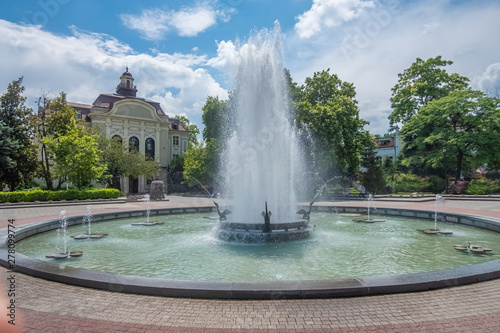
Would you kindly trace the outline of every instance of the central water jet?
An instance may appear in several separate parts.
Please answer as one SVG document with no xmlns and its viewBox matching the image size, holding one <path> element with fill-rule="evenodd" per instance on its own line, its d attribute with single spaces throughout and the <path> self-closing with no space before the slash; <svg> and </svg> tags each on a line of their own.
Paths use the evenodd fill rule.
<svg viewBox="0 0 500 333">
<path fill-rule="evenodd" d="M 308 236 L 310 228 L 306 228 L 309 220 L 301 220 L 297 215 L 297 197 L 296 192 L 299 180 L 298 175 L 303 174 L 300 149 L 290 110 L 290 103 L 284 65 L 282 61 L 282 51 L 279 25 L 276 21 L 274 31 L 263 30 L 252 34 L 247 43 L 239 47 L 238 54 L 239 65 L 231 108 L 233 120 L 225 145 L 221 178 L 224 179 L 224 195 L 231 200 L 231 223 L 221 223 L 219 230 L 229 226 L 239 229 L 253 229 L 255 224 L 262 232 L 271 233 L 277 230 L 288 230 L 291 222 L 300 224 L 296 227 L 302 232 L 301 239 Z M 264 225 L 261 214 L 263 205 L 267 205 L 265 216 L 269 217 L 267 206 L 273 213 L 273 226 L 269 226 L 269 218 Z M 248 224 L 241 227 L 236 223 Z"/>
</svg>

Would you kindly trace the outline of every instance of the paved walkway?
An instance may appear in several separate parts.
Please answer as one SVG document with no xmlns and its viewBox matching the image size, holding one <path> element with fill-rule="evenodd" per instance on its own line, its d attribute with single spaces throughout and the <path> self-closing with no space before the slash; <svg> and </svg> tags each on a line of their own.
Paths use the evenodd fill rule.
<svg viewBox="0 0 500 333">
<path fill-rule="evenodd" d="M 66 285 L 15 273 L 15 296 L 7 298 L 10 271 L 0 267 L 1 301 L 15 300 L 15 328 L 20 332 L 247 332 L 455 332 L 500 332 L 500 279 L 477 284 L 418 293 L 353 298 L 331 299 L 252 301 L 208 300 L 157 297 L 121 294 Z M 66 210 L 67 215 L 84 215 L 85 205 L 68 205 L 47 207 L 27 206 L 0 210 L 0 228 L 6 227 L 9 218 L 15 218 L 16 226 L 58 218 L 60 210 Z M 450 211 L 491 217 L 500 220 L 500 201 L 459 201 L 447 200 L 444 209 Z M 213 204 L 211 199 L 170 197 L 168 202 L 151 203 L 151 208 L 200 206 Z M 93 213 L 98 213 L 124 210 L 145 209 L 145 204 L 140 202 L 92 204 Z M 396 201 L 377 201 L 377 207 L 434 210 L 434 202 Z M 7 332 L 4 327 L 14 328 L 6 322 L 11 319 L 4 315 L 7 304 L 0 305 L 0 332 Z M 359 206 L 364 202 L 343 202 L 332 205 Z"/>
</svg>

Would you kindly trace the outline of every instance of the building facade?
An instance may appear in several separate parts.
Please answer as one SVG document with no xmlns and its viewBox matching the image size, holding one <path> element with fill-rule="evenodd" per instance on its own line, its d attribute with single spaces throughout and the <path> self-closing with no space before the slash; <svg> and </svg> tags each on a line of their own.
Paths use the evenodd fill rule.
<svg viewBox="0 0 500 333">
<path fill-rule="evenodd" d="M 389 158 L 392 162 L 396 162 L 399 154 L 401 150 L 401 140 L 399 132 L 399 129 L 396 125 L 395 131 L 393 136 L 388 138 L 376 138 L 377 149 L 375 151 L 377 156 L 381 157 L 383 161 Z"/>
<path fill-rule="evenodd" d="M 82 124 L 95 130 L 107 138 L 117 138 L 131 149 L 136 148 L 140 153 L 153 159 L 160 163 L 161 168 L 156 178 L 165 182 L 167 176 L 166 167 L 175 157 L 183 155 L 188 150 L 189 133 L 180 121 L 165 114 L 161 107 L 160 103 L 146 99 L 137 97 L 137 88 L 134 84 L 134 78 L 127 68 L 120 78 L 120 82 L 116 88 L 116 93 L 104 93 L 99 95 L 91 105 L 67 102 L 78 112 L 78 118 L 83 119 Z M 122 177 L 120 183 L 122 193 L 129 194 L 149 192 L 149 185 L 152 180 L 140 175 L 138 178 Z"/>
</svg>

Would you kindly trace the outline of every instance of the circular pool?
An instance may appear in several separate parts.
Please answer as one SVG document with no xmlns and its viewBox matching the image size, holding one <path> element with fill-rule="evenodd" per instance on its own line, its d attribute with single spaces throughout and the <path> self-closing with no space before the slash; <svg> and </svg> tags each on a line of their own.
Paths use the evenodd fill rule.
<svg viewBox="0 0 500 333">
<path fill-rule="evenodd" d="M 94 217 L 107 222 L 93 224 L 91 231 L 110 234 L 106 238 L 81 240 L 67 239 L 68 250 L 83 250 L 83 256 L 64 260 L 45 258 L 46 254 L 53 253 L 63 240 L 55 230 L 58 221 L 25 228 L 23 240 L 16 244 L 19 270 L 37 276 L 58 281 L 110 290 L 145 294 L 174 296 L 232 298 L 334 297 L 424 290 L 480 281 L 499 277 L 500 267 L 500 234 L 464 225 L 488 222 L 449 214 L 446 218 L 458 223 L 438 223 L 438 228 L 454 230 L 452 235 L 427 235 L 416 230 L 434 227 L 434 221 L 408 217 L 410 215 L 431 218 L 432 212 L 411 213 L 393 210 L 385 211 L 384 222 L 364 224 L 352 221 L 353 217 L 329 212 L 314 212 L 310 221 L 317 226 L 309 239 L 282 243 L 243 244 L 224 242 L 214 236 L 217 221 L 204 218 L 210 213 L 192 214 L 172 214 L 179 211 L 153 212 L 152 220 L 164 223 L 152 226 L 137 226 L 132 223 L 144 220 L 143 213 L 129 213 L 130 218 L 123 219 L 127 214 Z M 458 252 L 452 246 L 470 242 L 494 249 L 491 253 L 480 255 Z M 82 234 L 82 228 L 76 217 L 67 231 L 68 235 Z M 489 220 L 495 227 L 499 224 Z"/>
<path fill-rule="evenodd" d="M 453 228 L 453 235 L 427 235 L 416 230 L 435 226 L 426 220 L 396 217 L 388 217 L 385 222 L 367 224 L 354 222 L 352 217 L 322 212 L 314 214 L 312 221 L 317 227 L 308 239 L 290 242 L 264 243 L 251 244 L 221 241 L 213 234 L 218 222 L 204 218 L 204 214 L 192 214 L 155 216 L 154 220 L 165 223 L 152 226 L 136 226 L 132 223 L 143 221 L 143 217 L 116 220 L 94 224 L 93 231 L 110 235 L 101 239 L 74 240 L 68 236 L 67 242 L 68 250 L 83 250 L 84 256 L 63 260 L 45 258 L 46 254 L 54 252 L 64 242 L 60 234 L 55 230 L 27 238 L 17 244 L 17 251 L 32 258 L 61 265 L 119 274 L 181 280 L 206 281 L 276 281 L 337 279 L 417 273 L 461 267 L 500 259 L 500 249 L 484 255 L 474 255 L 457 251 L 452 247 L 456 244 L 476 243 L 493 249 L 500 244 L 500 234 L 460 225 L 438 224 L 440 228 Z M 67 235 L 77 235 L 82 232 L 80 226 L 68 227 Z"/>
</svg>

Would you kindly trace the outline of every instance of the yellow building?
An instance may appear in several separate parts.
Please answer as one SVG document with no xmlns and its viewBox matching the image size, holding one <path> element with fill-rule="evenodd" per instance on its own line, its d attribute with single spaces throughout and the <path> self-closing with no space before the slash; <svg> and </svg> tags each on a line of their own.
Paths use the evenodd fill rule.
<svg viewBox="0 0 500 333">
<path fill-rule="evenodd" d="M 116 137 L 131 148 L 135 146 L 143 154 L 152 158 L 161 164 L 161 169 L 156 179 L 162 180 L 166 183 L 166 166 L 177 156 L 182 156 L 188 148 L 189 133 L 178 120 L 167 116 L 158 102 L 136 97 L 137 88 L 134 84 L 134 78 L 127 68 L 120 78 L 120 82 L 116 89 L 116 93 L 104 93 L 99 95 L 91 105 L 68 102 L 78 113 L 78 118 L 84 120 L 83 124 L 97 130 L 100 134 L 108 138 Z M 121 191 L 126 194 L 149 192 L 150 179 L 141 176 L 137 178 L 121 178 Z"/>
</svg>

